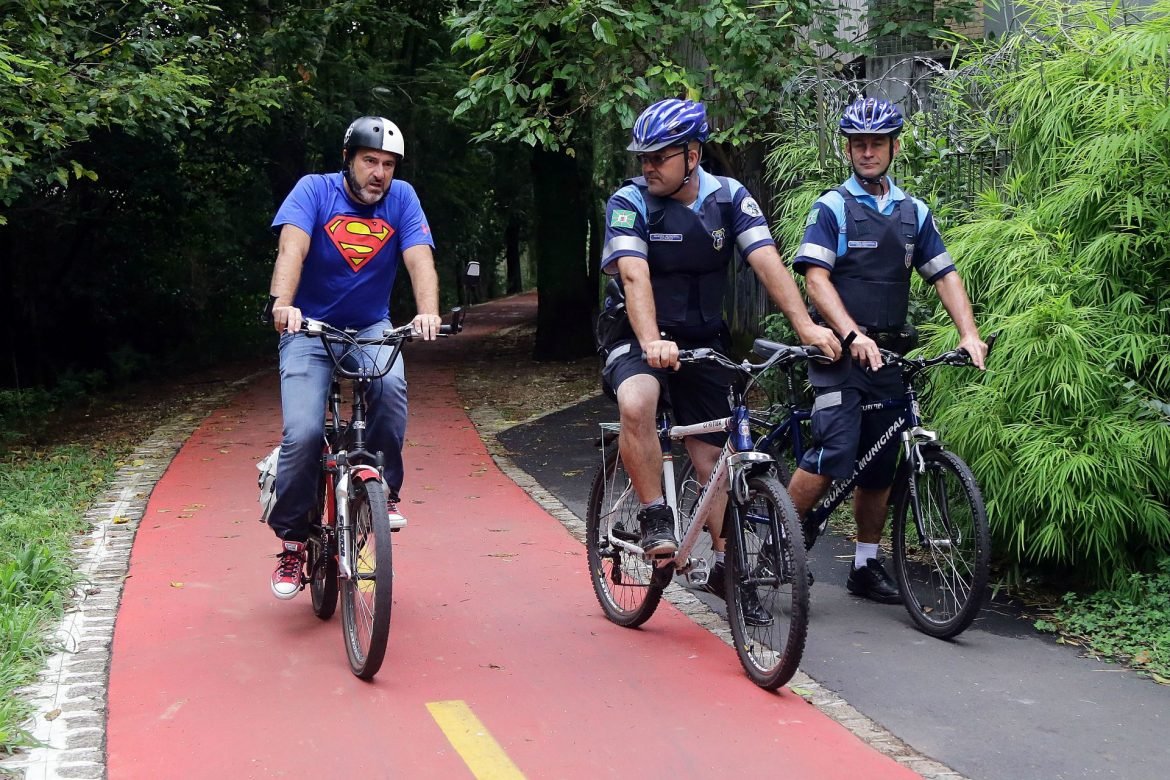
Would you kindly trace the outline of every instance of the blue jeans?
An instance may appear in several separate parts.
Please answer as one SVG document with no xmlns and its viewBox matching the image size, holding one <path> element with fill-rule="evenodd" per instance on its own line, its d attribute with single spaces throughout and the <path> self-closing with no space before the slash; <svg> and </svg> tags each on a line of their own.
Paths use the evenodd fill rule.
<svg viewBox="0 0 1170 780">
<path fill-rule="evenodd" d="M 389 347 L 368 347 L 350 352 L 340 345 L 328 345 L 319 338 L 287 333 L 281 335 L 279 345 L 283 430 L 275 487 L 276 498 L 268 523 L 279 538 L 302 542 L 308 538 L 311 510 L 317 500 L 324 435 L 324 416 L 334 363 L 326 350 L 332 348 L 336 354 L 344 354 L 343 365 L 353 369 L 361 359 L 369 367 L 382 368 L 393 350 Z M 401 353 L 390 372 L 370 384 L 367 396 L 366 448 L 370 453 L 382 452 L 384 456 L 384 475 L 392 496 L 397 496 L 403 480 L 402 450 L 407 419 L 407 387 Z M 387 320 L 362 329 L 359 338 L 377 337 L 390 325 Z"/>
</svg>

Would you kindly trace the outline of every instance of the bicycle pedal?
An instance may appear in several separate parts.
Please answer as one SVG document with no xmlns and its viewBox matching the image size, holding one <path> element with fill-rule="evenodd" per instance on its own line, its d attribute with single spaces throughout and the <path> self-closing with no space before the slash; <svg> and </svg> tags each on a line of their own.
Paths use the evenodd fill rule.
<svg viewBox="0 0 1170 780">
<path fill-rule="evenodd" d="M 696 568 L 686 573 L 688 584 L 694 587 L 701 587 L 708 584 L 710 573 L 708 569 L 700 569 Z"/>
</svg>

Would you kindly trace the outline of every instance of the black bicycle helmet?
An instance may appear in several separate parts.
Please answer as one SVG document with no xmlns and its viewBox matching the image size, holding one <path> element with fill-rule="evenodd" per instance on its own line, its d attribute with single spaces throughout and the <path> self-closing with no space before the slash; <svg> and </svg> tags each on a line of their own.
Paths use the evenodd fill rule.
<svg viewBox="0 0 1170 780">
<path fill-rule="evenodd" d="M 347 160 L 353 151 L 359 148 L 370 148 L 396 154 L 400 160 L 404 155 L 404 143 L 401 131 L 394 123 L 384 117 L 364 116 L 354 120 L 346 131 L 343 142 L 343 152 Z"/>
</svg>

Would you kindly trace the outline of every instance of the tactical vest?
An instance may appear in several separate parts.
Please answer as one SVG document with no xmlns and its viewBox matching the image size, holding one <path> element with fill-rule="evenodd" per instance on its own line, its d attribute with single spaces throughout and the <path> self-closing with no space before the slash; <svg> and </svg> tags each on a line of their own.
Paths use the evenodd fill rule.
<svg viewBox="0 0 1170 780">
<path fill-rule="evenodd" d="M 907 318 L 912 260 L 918 233 L 916 210 L 910 197 L 903 198 L 890 216 L 886 216 L 864 206 L 843 186 L 836 190 L 844 199 L 846 222 L 846 253 L 837 259 L 831 275 L 832 282 L 847 311 L 856 323 L 868 331 L 889 331 L 902 329 Z"/>
<path fill-rule="evenodd" d="M 733 255 L 735 240 L 732 196 L 728 180 L 724 177 L 716 177 L 721 185 L 719 190 L 705 200 L 699 213 L 671 198 L 659 198 L 648 193 L 644 176 L 625 182 L 638 187 L 646 204 L 649 239 L 648 246 L 648 262 L 659 328 L 673 338 L 704 339 L 717 335 L 722 325 L 722 307 L 727 277 L 727 268 Z"/>
</svg>

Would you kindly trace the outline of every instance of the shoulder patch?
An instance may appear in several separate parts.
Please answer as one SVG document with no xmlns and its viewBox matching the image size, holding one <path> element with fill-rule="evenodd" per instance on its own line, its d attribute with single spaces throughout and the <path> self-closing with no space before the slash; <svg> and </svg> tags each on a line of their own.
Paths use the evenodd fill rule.
<svg viewBox="0 0 1170 780">
<path fill-rule="evenodd" d="M 813 207 L 807 217 L 805 223 L 805 227 L 809 227 L 814 225 L 817 223 L 819 216 L 819 208 Z"/>
<path fill-rule="evenodd" d="M 750 217 L 755 218 L 759 218 L 762 216 L 762 212 L 754 198 L 750 196 L 746 196 L 741 202 L 741 210 Z"/>
<path fill-rule="evenodd" d="M 633 228 L 635 225 L 636 216 L 635 212 L 627 210 L 615 209 L 611 214 L 609 225 L 612 227 L 627 228 Z"/>
</svg>

